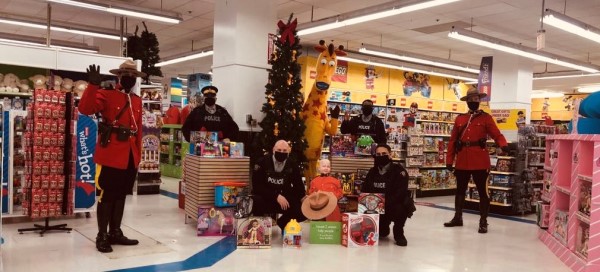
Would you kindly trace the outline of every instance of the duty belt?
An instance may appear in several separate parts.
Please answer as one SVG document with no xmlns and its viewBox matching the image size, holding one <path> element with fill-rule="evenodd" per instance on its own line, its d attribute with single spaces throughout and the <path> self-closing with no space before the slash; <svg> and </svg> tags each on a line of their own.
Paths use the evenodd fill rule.
<svg viewBox="0 0 600 272">
<path fill-rule="evenodd" d="M 464 141 L 466 142 L 461 142 L 463 146 L 467 147 L 472 146 L 480 146 L 480 142 L 478 141 Z"/>
</svg>

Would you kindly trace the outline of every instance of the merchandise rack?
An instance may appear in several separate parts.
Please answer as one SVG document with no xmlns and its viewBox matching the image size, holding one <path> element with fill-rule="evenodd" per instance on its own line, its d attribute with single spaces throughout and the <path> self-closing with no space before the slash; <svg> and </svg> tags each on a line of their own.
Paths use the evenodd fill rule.
<svg viewBox="0 0 600 272">
<path fill-rule="evenodd" d="M 539 237 L 571 270 L 585 272 L 600 271 L 600 235 L 590 235 L 588 240 L 582 237 L 583 229 L 589 228 L 589 234 L 600 234 L 600 200 L 600 186 L 596 186 L 600 181 L 600 135 L 555 135 L 546 137 L 546 147 L 549 147 L 545 154 L 545 168 L 552 169 L 551 177 L 552 185 L 550 191 L 550 222 L 548 230 L 539 230 Z M 581 198 L 580 194 L 584 186 L 591 186 L 591 207 L 589 216 L 580 212 Z M 563 225 L 567 225 L 564 237 L 567 243 L 562 242 L 558 230 L 563 229 Z M 567 214 L 566 223 L 556 222 L 562 212 Z"/>
<path fill-rule="evenodd" d="M 170 124 L 166 124 L 161 127 L 160 144 L 160 172 L 165 176 L 177 178 L 182 178 L 182 163 L 189 149 L 189 144 L 183 138 L 181 130 L 182 125 Z M 168 139 L 163 138 L 164 135 L 168 135 Z"/>
</svg>

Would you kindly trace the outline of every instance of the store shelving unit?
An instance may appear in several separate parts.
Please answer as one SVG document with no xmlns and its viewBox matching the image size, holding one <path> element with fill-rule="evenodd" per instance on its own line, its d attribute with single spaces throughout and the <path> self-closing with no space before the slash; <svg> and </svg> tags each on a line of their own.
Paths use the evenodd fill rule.
<svg viewBox="0 0 600 272">
<path fill-rule="evenodd" d="M 189 143 L 185 142 L 181 130 L 182 125 L 176 125 L 168 124 L 170 125 L 165 125 L 161 128 L 160 143 L 160 170 L 163 176 L 178 178 L 182 178 L 182 162 L 189 149 Z"/>
<path fill-rule="evenodd" d="M 2 185 L 3 197 L 2 195 L 3 208 L 2 213 L 7 215 L 4 217 L 17 216 L 23 216 L 22 211 L 22 205 L 24 198 L 23 186 L 25 181 L 24 177 L 25 159 L 25 151 L 23 147 L 23 140 L 25 128 L 25 122 L 24 118 L 28 115 L 26 111 L 16 110 L 3 111 L 3 150 L 4 152 L 2 170 Z"/>
<path fill-rule="evenodd" d="M 553 135 L 546 137 L 545 168 L 551 173 L 550 204 L 549 216 L 550 220 L 548 230 L 539 230 L 539 238 L 568 266 L 574 271 L 600 271 L 600 236 L 596 235 L 600 232 L 600 204 L 597 200 L 600 196 L 600 186 L 596 186 L 600 181 L 600 135 Z M 587 215 L 581 210 L 591 212 Z"/>
</svg>

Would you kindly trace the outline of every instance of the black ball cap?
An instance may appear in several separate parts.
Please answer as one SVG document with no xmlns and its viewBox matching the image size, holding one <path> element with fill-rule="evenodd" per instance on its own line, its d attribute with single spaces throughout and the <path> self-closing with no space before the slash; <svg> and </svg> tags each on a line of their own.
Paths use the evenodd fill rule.
<svg viewBox="0 0 600 272">
<path fill-rule="evenodd" d="M 214 86 L 206 86 L 201 89 L 201 93 L 204 94 L 212 93 L 214 94 L 218 93 L 218 88 Z"/>
</svg>

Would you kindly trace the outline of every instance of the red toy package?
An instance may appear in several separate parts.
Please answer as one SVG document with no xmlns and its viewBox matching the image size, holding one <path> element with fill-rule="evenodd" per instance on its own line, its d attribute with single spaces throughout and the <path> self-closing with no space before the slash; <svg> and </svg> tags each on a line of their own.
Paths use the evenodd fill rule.
<svg viewBox="0 0 600 272">
<path fill-rule="evenodd" d="M 342 245 L 348 247 L 366 247 L 378 245 L 379 235 L 379 214 L 369 214 L 347 213 L 342 214 Z"/>
</svg>

